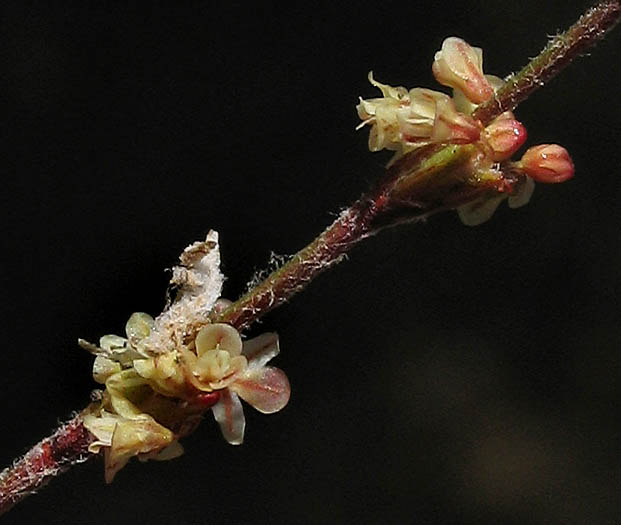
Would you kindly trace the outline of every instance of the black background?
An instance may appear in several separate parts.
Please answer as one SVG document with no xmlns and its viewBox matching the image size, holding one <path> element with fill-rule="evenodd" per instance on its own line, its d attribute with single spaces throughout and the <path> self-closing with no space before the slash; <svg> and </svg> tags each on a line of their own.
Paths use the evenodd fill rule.
<svg viewBox="0 0 621 525">
<path fill-rule="evenodd" d="M 130 464 L 106 487 L 100 459 L 76 467 L 3 517 L 3 523 L 605 523 L 617 520 L 621 487 L 618 416 L 621 372 L 618 294 L 621 290 L 618 54 L 621 29 L 601 45 L 521 106 L 517 114 L 529 129 L 529 145 L 556 141 L 569 149 L 576 164 L 576 179 L 559 186 L 538 186 L 530 205 L 515 211 L 503 205 L 491 221 L 475 229 L 462 226 L 453 212 L 435 217 L 426 224 L 387 231 L 355 248 L 349 260 L 320 277 L 309 289 L 252 330 L 278 330 L 283 351 L 274 364 L 287 371 L 293 390 L 289 406 L 269 418 L 247 408 L 246 444 L 229 447 L 210 418 L 185 442 L 186 456 L 166 463 Z M 3 3 L 0 44 L 3 85 L 2 238 L 1 462 L 7 464 L 89 400 L 91 359 L 74 341 L 122 331 L 126 318 L 137 309 L 157 314 L 163 306 L 168 273 L 182 249 L 212 228 L 220 231 L 226 297 L 236 298 L 256 270 L 266 266 L 270 251 L 289 255 L 309 241 L 380 174 L 388 156 L 366 151 L 367 131 L 355 133 L 357 96 L 378 96 L 365 78 L 370 68 L 385 83 L 436 88 L 429 66 L 444 37 L 458 35 L 483 48 L 485 71 L 503 76 L 537 53 L 549 35 L 573 22 L 587 2 L 416 2 L 315 5 L 170 2 L 135 8 L 117 2 Z"/>
</svg>

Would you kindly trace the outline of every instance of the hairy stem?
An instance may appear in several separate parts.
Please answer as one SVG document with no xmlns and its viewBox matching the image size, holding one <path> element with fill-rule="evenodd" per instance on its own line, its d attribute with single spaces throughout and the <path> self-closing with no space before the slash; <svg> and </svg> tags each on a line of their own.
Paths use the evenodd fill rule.
<svg viewBox="0 0 621 525">
<path fill-rule="evenodd" d="M 327 229 L 308 245 L 295 254 L 289 261 L 248 292 L 212 321 L 229 323 L 240 331 L 302 290 L 318 275 L 326 269 L 339 262 L 348 251 L 360 241 L 386 227 L 405 222 L 412 222 L 472 200 L 485 192 L 503 190 L 508 192 L 516 181 L 501 179 L 473 185 L 471 181 L 472 170 L 470 164 L 472 146 L 451 146 L 445 147 L 432 145 L 415 150 L 396 161 L 373 188 L 363 195 L 341 214 Z"/>
<path fill-rule="evenodd" d="M 489 100 L 477 108 L 471 116 L 487 124 L 503 112 L 514 109 L 537 89 L 546 84 L 576 58 L 583 54 L 599 40 L 618 23 L 621 17 L 621 6 L 619 0 L 609 0 L 598 3 L 581 16 L 577 22 L 564 32 L 553 38 L 541 52 L 517 73 L 511 75 L 507 80 L 505 85 L 497 92 L 495 97 Z"/>
<path fill-rule="evenodd" d="M 505 180 L 471 186 L 462 176 L 462 170 L 446 170 L 454 175 L 434 178 L 438 171 L 460 158 L 464 150 L 454 146 L 440 147 L 431 146 L 414 151 L 395 162 L 373 189 L 365 194 L 339 216 L 335 222 L 317 238 L 221 314 L 216 320 L 229 323 L 238 329 L 243 329 L 302 290 L 317 275 L 337 262 L 358 242 L 385 227 L 407 221 L 413 221 L 473 199 L 483 192 L 498 189 L 498 183 L 509 187 L 515 181 Z M 513 75 L 493 99 L 477 108 L 473 116 L 486 124 L 502 112 L 514 108 L 535 90 L 556 75 L 575 58 L 592 46 L 619 21 L 621 11 L 618 0 L 602 2 L 588 11 L 568 30 L 551 41 L 542 52 L 517 74 Z M 93 457 L 87 450 L 94 438 L 83 425 L 81 415 L 77 415 L 70 421 L 56 430 L 54 434 L 34 446 L 27 454 L 0 473 L 0 515 L 72 465 Z"/>
<path fill-rule="evenodd" d="M 0 516 L 21 500 L 43 486 L 54 477 L 66 470 L 72 465 L 89 459 L 91 455 L 88 451 L 89 444 L 93 441 L 93 437 L 83 425 L 81 415 L 77 415 L 67 423 L 59 427 L 50 437 L 46 438 L 33 447 L 28 453 L 8 467 L 0 475 Z"/>
<path fill-rule="evenodd" d="M 355 203 L 341 213 L 337 219 L 321 234 L 313 241 L 293 256 L 288 262 L 268 276 L 265 280 L 249 291 L 214 320 L 229 323 L 239 330 L 248 326 L 265 314 L 285 302 L 292 296 L 303 289 L 317 275 L 342 259 L 343 255 L 359 241 L 374 233 L 379 228 L 373 224 L 375 218 L 384 211 L 387 201 L 386 194 L 399 177 L 400 169 L 389 169 L 374 189 L 360 197 Z M 423 157 L 419 154 L 410 157 L 409 165 L 417 166 Z"/>
<path fill-rule="evenodd" d="M 272 273 L 261 283 L 242 297 L 220 316 L 218 321 L 231 323 L 239 329 L 246 327 L 303 289 L 319 273 L 340 260 L 343 254 L 359 241 L 372 233 L 370 227 L 374 218 L 381 215 L 387 202 L 386 195 L 400 170 L 402 174 L 416 166 L 420 154 L 415 151 L 400 159 L 399 164 L 389 169 L 375 191 L 364 195 L 349 208 L 318 238 L 295 255 L 281 268 Z M 515 109 L 517 105 L 559 73 L 577 57 L 584 53 L 618 23 L 621 16 L 621 9 L 619 0 L 601 2 L 588 10 L 569 29 L 552 39 L 544 49 L 521 70 L 510 77 L 494 98 L 479 106 L 473 114 L 473 118 L 480 120 L 486 125 L 503 112 Z M 410 201 L 417 200 L 416 188 L 410 188 Z M 423 199 L 417 199 L 424 204 L 430 203 Z M 413 165 L 408 168 L 403 167 L 408 162 Z M 431 214 L 430 209 L 420 215 Z"/>
</svg>

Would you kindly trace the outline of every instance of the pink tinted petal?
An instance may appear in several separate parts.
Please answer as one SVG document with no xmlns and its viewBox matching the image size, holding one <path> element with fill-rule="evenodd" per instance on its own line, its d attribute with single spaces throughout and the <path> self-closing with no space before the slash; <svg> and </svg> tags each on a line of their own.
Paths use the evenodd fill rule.
<svg viewBox="0 0 621 525">
<path fill-rule="evenodd" d="M 247 402 L 260 412 L 267 414 L 276 412 L 282 409 L 288 402 L 290 395 L 290 384 L 284 372 L 278 368 L 272 367 L 251 368 L 230 386 L 243 400 Z"/>
<path fill-rule="evenodd" d="M 216 420 L 220 425 L 223 436 L 228 443 L 235 445 L 241 444 L 243 441 L 245 426 L 245 419 L 241 403 L 236 393 L 232 392 L 228 389 L 221 390 L 220 400 L 212 407 L 212 411 Z"/>
<path fill-rule="evenodd" d="M 493 121 L 485 130 L 485 137 L 493 152 L 493 161 L 498 162 L 508 159 L 522 146 L 526 139 L 527 135 L 525 127 L 518 121 L 509 117 L 510 112 L 505 112 Z"/>
<path fill-rule="evenodd" d="M 574 173 L 574 167 L 572 159 L 566 149 L 556 144 L 542 144 L 528 149 L 519 163 L 524 171 L 533 179 L 537 182 L 548 183 L 558 183 L 563 182 L 573 177 Z"/>
<path fill-rule="evenodd" d="M 490 98 L 493 94 L 492 86 L 483 73 L 482 66 L 482 52 L 480 48 L 474 48 L 460 38 L 451 37 L 444 40 L 441 51 L 436 53 L 432 69 L 434 75 L 439 83 L 461 90 L 471 102 L 478 104 Z"/>
<path fill-rule="evenodd" d="M 264 333 L 259 336 L 244 342 L 242 353 L 248 360 L 248 366 L 251 368 L 262 367 L 279 353 L 279 346 L 278 335 L 273 332 L 271 333 Z"/>
<path fill-rule="evenodd" d="M 468 144 L 477 141 L 480 136 L 480 127 L 472 118 L 456 111 L 452 100 L 449 98 L 437 101 L 435 118 L 431 138 L 433 143 Z"/>
</svg>

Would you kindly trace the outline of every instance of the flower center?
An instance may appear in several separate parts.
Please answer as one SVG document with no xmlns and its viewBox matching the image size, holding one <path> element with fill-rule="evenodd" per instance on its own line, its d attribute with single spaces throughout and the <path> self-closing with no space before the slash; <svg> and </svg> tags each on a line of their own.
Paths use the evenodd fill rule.
<svg viewBox="0 0 621 525">
<path fill-rule="evenodd" d="M 196 364 L 195 372 L 202 381 L 212 382 L 222 380 L 229 370 L 231 362 L 231 358 L 228 351 L 218 349 L 214 349 L 206 352 L 199 358 Z"/>
</svg>

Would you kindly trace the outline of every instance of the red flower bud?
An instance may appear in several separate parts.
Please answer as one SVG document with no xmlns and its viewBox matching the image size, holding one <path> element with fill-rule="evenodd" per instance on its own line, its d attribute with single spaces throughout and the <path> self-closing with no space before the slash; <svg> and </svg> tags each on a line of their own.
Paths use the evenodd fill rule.
<svg viewBox="0 0 621 525">
<path fill-rule="evenodd" d="M 484 135 L 493 152 L 492 158 L 496 163 L 508 159 L 522 146 L 526 139 L 527 135 L 526 129 L 519 121 L 515 120 L 508 111 L 509 115 L 503 114 L 493 121 L 485 130 Z"/>
<path fill-rule="evenodd" d="M 528 149 L 518 164 L 533 179 L 538 182 L 547 183 L 558 183 L 563 182 L 573 177 L 574 171 L 574 166 L 571 157 L 565 148 L 555 144 L 543 144 Z"/>
</svg>

